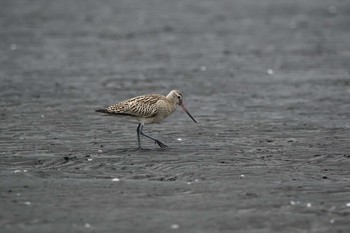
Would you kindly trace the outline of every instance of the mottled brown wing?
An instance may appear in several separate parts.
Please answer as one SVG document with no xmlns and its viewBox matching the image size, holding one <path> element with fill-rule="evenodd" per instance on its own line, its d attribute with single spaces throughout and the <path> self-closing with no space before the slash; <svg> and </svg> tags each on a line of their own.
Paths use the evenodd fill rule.
<svg viewBox="0 0 350 233">
<path fill-rule="evenodd" d="M 163 97 L 161 95 L 153 94 L 149 95 L 145 95 L 132 98 L 121 102 L 111 106 L 106 109 L 108 113 L 113 114 L 131 115 L 133 116 L 146 118 L 154 116 L 157 112 L 157 107 L 156 103 Z"/>
</svg>

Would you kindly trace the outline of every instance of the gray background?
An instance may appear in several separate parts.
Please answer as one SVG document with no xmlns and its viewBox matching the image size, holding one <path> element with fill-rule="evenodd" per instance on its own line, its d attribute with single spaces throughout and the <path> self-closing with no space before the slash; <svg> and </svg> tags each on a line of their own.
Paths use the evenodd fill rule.
<svg viewBox="0 0 350 233">
<path fill-rule="evenodd" d="M 1 0 L 0 5 L 0 168 L 0 220 L 1 232 L 273 232 L 350 232 L 350 196 L 350 76 L 350 2 L 343 0 L 258 0 L 212 0 L 146 0 L 103 1 L 89 0 L 62 1 L 26 0 Z M 194 123 L 181 111 L 177 111 L 161 125 L 147 125 L 144 130 L 168 145 L 169 149 L 161 150 L 149 140 L 143 140 L 143 145 L 151 150 L 137 152 L 136 125 L 94 113 L 94 109 L 104 107 L 133 96 L 149 93 L 167 94 L 172 88 L 183 91 L 185 104 L 199 124 Z"/>
</svg>

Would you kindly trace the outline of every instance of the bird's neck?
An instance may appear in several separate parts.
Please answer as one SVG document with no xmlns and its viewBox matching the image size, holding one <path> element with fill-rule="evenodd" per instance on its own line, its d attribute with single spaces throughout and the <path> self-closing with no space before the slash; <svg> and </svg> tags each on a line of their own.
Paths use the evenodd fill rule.
<svg viewBox="0 0 350 233">
<path fill-rule="evenodd" d="M 170 112 L 174 112 L 177 108 L 177 105 L 174 99 L 175 98 L 169 98 L 169 94 L 166 98 L 169 104 L 169 110 Z"/>
</svg>

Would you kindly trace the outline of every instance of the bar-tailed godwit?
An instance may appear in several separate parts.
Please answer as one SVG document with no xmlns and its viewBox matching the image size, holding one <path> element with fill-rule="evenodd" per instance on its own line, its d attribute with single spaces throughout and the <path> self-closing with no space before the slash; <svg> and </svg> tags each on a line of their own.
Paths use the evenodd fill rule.
<svg viewBox="0 0 350 233">
<path fill-rule="evenodd" d="M 123 118 L 125 118 L 130 121 L 138 123 L 137 132 L 138 145 L 138 149 L 142 149 L 140 139 L 140 134 L 152 140 L 162 148 L 168 147 L 164 143 L 144 133 L 143 130 L 144 125 L 147 124 L 159 123 L 174 112 L 179 104 L 193 121 L 197 123 L 196 121 L 185 107 L 183 103 L 183 97 L 180 91 L 176 90 L 172 90 L 167 96 L 165 96 L 158 94 L 149 94 L 135 97 L 118 103 L 114 105 L 110 106 L 105 109 L 99 109 L 95 111 L 108 115 L 117 116 Z"/>
</svg>

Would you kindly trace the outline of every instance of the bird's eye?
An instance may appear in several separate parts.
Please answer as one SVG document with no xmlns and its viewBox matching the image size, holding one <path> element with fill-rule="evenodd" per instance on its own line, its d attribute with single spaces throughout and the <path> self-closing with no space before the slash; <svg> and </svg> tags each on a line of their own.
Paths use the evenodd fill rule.
<svg viewBox="0 0 350 233">
<path fill-rule="evenodd" d="M 180 96 L 176 96 L 179 98 L 177 99 L 181 99 L 181 97 Z"/>
</svg>

